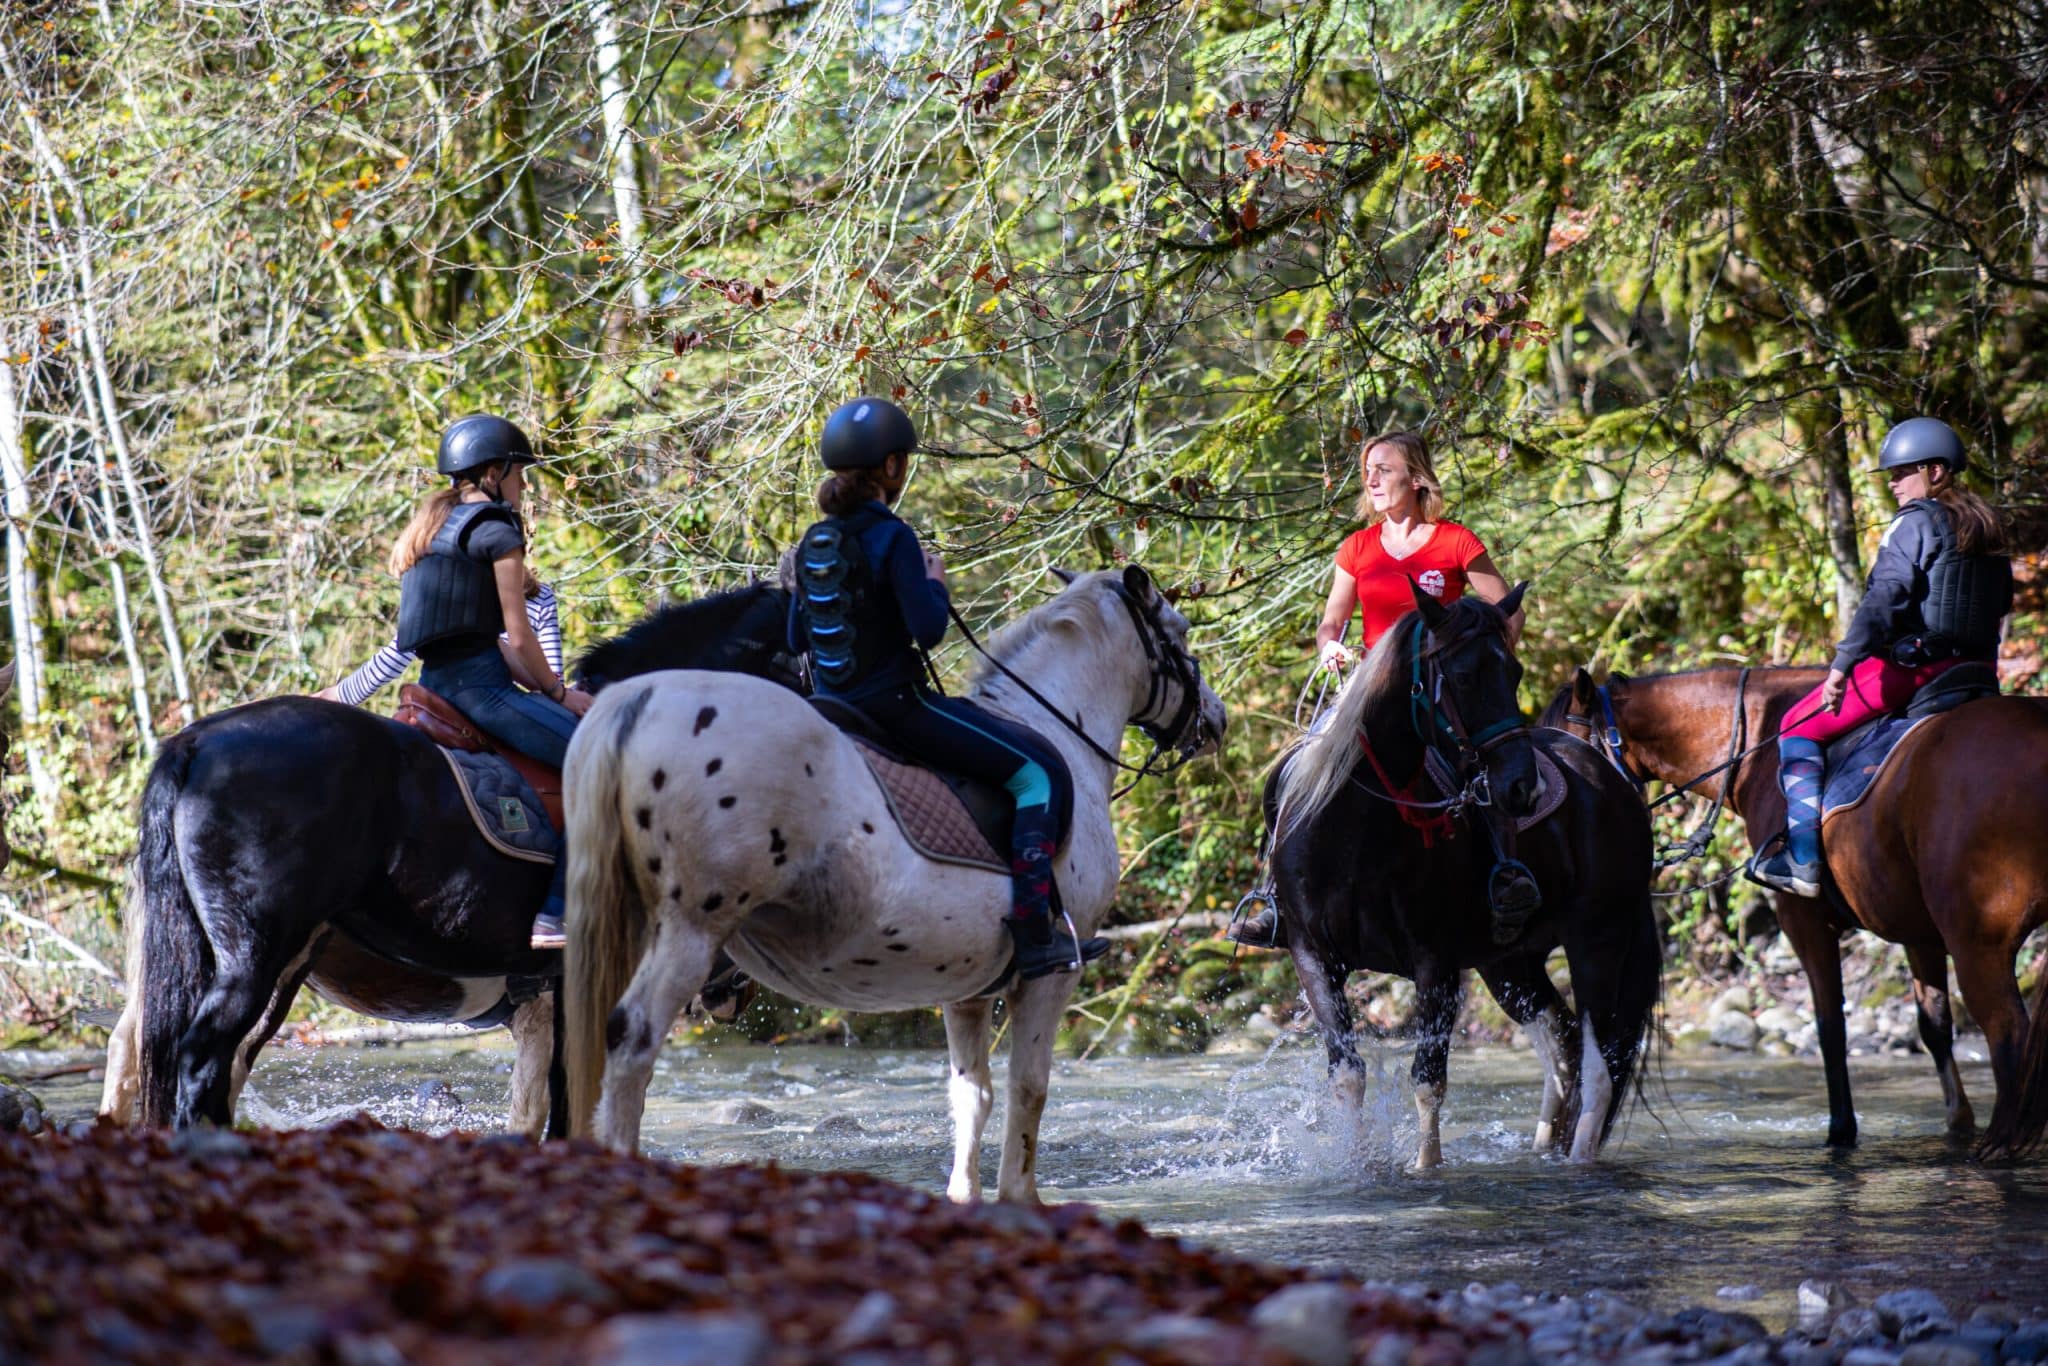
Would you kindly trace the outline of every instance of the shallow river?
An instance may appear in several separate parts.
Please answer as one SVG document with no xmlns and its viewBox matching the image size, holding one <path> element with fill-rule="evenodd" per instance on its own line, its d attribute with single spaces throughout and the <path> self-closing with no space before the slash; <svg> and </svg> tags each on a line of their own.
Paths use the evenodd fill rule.
<svg viewBox="0 0 2048 1366">
<path fill-rule="evenodd" d="M 1559 1292 L 1605 1287 L 1660 1309 L 1698 1302 L 1745 1310 L 1780 1329 L 1793 1318 L 1797 1283 L 1813 1275 L 1839 1281 L 1863 1303 L 1886 1288 L 1925 1285 L 1963 1309 L 1993 1287 L 2023 1305 L 2048 1303 L 2048 1160 L 2008 1169 L 1977 1167 L 1942 1140 L 1938 1084 L 1924 1057 L 1853 1059 L 1863 1145 L 1845 1158 L 1824 1151 L 1825 1097 L 1818 1063 L 1803 1060 L 1666 1058 L 1646 1109 L 1636 1107 L 1602 1165 L 1589 1171 L 1525 1150 L 1538 1092 L 1532 1055 L 1504 1050 L 1456 1050 L 1445 1117 L 1445 1167 L 1425 1177 L 1403 1171 L 1415 1131 L 1403 1052 L 1383 1052 L 1366 1114 L 1344 1123 L 1325 1097 L 1319 1051 L 1291 1042 L 1263 1055 L 1057 1061 L 1043 1132 L 1040 1176 L 1047 1199 L 1074 1199 L 1248 1256 L 1339 1268 L 1360 1277 L 1455 1286 L 1474 1279 Z M 943 1190 L 950 1146 L 942 1053 L 726 1046 L 666 1049 L 648 1099 L 648 1149 L 695 1162 L 775 1160 L 789 1166 L 856 1169 Z M 265 1054 L 245 1097 L 243 1118 L 280 1126 L 315 1124 L 365 1108 L 388 1123 L 436 1129 L 500 1123 L 511 1053 L 503 1035 L 381 1048 L 278 1049 Z M 98 1083 L 70 1076 L 36 1086 L 59 1123 L 91 1113 Z M 1966 1083 L 1982 1115 L 1993 1096 L 1987 1067 L 1965 1063 Z M 992 1188 L 1002 1112 L 1000 1057 L 997 1102 L 982 1166 Z"/>
</svg>

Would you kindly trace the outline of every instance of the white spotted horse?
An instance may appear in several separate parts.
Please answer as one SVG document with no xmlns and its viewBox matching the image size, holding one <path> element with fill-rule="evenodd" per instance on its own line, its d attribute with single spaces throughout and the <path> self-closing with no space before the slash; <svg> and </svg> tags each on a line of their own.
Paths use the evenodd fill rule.
<svg viewBox="0 0 2048 1366">
<path fill-rule="evenodd" d="M 201 719 L 164 743 L 145 786 L 128 913 L 130 996 L 111 1040 L 101 1113 L 151 1124 L 228 1123 L 255 1054 L 278 1030 L 302 985 L 363 1014 L 402 1021 L 510 1024 L 518 1043 L 511 1097 L 511 1129 L 535 1135 L 549 1118 L 547 1075 L 555 1038 L 553 999 L 561 955 L 528 948 L 528 927 L 550 877 L 546 862 L 509 856 L 481 830 L 449 758 L 422 729 L 338 703 L 290 696 L 247 704 Z M 781 632 L 788 596 L 773 586 L 757 586 L 664 608 L 579 660 L 575 673 L 592 691 L 651 670 L 684 666 L 747 670 L 772 688 L 797 686 Z"/>
<path fill-rule="evenodd" d="M 565 1027 L 571 1128 L 620 1150 L 636 1150 L 650 1071 L 679 1008 L 699 987 L 721 948 L 764 986 L 805 1002 L 863 1011 L 942 1006 L 949 1043 L 955 1144 L 949 1194 L 960 1201 L 980 1196 L 979 1144 L 994 1101 L 989 1063 L 994 990 L 1005 995 L 1011 1044 L 1008 1105 L 997 1187 L 1001 1199 L 1036 1200 L 1037 1144 L 1056 1030 L 1078 977 L 1065 973 L 1012 981 L 1009 873 L 936 862 L 907 840 L 856 742 L 806 701 L 742 675 L 659 673 L 607 691 L 576 732 L 563 773 L 570 809 Z M 1119 855 L 1109 813 L 1121 734 L 1134 723 L 1185 758 L 1220 744 L 1226 715 L 1186 647 L 1187 622 L 1139 567 L 1081 575 L 998 637 L 967 695 L 991 712 L 1035 731 L 1071 771 L 1073 820 L 1055 861 L 1057 885 L 1074 929 L 1084 938 L 1101 925 L 1119 881 Z"/>
<path fill-rule="evenodd" d="M 1661 947 L 1649 897 L 1650 823 L 1634 791 L 1590 746 L 1562 731 L 1525 728 L 1514 696 L 1522 668 L 1509 650 L 1505 627 L 1524 593 L 1520 585 L 1496 606 L 1468 596 L 1446 607 L 1417 591 L 1418 609 L 1387 632 L 1341 696 L 1330 723 L 1284 755 L 1266 789 L 1275 899 L 1304 994 L 1324 1038 L 1338 1098 L 1354 1106 L 1362 1101 L 1366 1077 L 1343 984 L 1356 971 L 1393 972 L 1416 982 L 1417 1044 L 1412 1073 L 1420 1124 L 1415 1167 L 1441 1163 L 1440 1116 L 1463 971 L 1475 968 L 1503 1009 L 1525 1027 L 1546 1069 L 1537 1147 L 1568 1141 L 1573 1160 L 1594 1159 L 1627 1098 L 1660 991 Z M 1488 893 L 1501 845 L 1485 822 L 1516 819 L 1515 851 L 1541 888 L 1541 906 L 1507 944 L 1498 942 Z M 1546 959 L 1561 943 L 1568 960 L 1574 1005 L 1568 1007 L 1547 974 Z"/>
</svg>

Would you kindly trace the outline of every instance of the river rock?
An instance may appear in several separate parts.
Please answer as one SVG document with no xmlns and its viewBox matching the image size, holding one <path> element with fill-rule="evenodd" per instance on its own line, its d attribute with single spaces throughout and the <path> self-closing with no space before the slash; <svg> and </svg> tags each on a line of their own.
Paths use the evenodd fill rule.
<svg viewBox="0 0 2048 1366">
<path fill-rule="evenodd" d="M 195 1161 L 208 1162 L 233 1162 L 246 1157 L 252 1149 L 247 1139 L 231 1130 L 215 1128 L 209 1125 L 202 1125 L 176 1132 L 168 1142 L 173 1152 Z"/>
<path fill-rule="evenodd" d="M 1854 1298 L 1835 1282 L 1810 1278 L 1801 1282 L 1797 1290 L 1797 1311 L 1802 1324 L 1809 1325 L 1825 1324 L 1834 1314 L 1853 1305 Z"/>
<path fill-rule="evenodd" d="M 1903 1352 L 1890 1346 L 1873 1345 L 1854 1347 L 1844 1353 L 1840 1359 L 1840 1366 L 1901 1366 Z"/>
<path fill-rule="evenodd" d="M 715 1122 L 735 1126 L 757 1126 L 775 1122 L 777 1113 L 764 1104 L 750 1099 L 739 1099 L 723 1102 L 714 1108 L 712 1116 Z"/>
<path fill-rule="evenodd" d="M 1909 1342 L 1937 1333 L 1953 1331 L 1955 1324 L 1942 1300 L 1931 1292 L 1920 1288 L 1908 1288 L 1887 1293 L 1878 1297 L 1872 1304 L 1887 1335 Z"/>
<path fill-rule="evenodd" d="M 0 1080 L 0 1132 L 19 1132 L 33 1136 L 41 1132 L 45 1125 L 46 1117 L 39 1098 L 27 1088 L 5 1080 Z"/>
<path fill-rule="evenodd" d="M 621 1315 L 608 1321 L 592 1340 L 588 1360 L 595 1366 L 756 1366 L 768 1357 L 773 1341 L 759 1318 L 743 1313 Z"/>
<path fill-rule="evenodd" d="M 1241 1028 L 1241 1032 L 1256 1039 L 1269 1041 L 1283 1032 L 1280 1024 L 1262 1011 L 1247 1018 Z"/>
<path fill-rule="evenodd" d="M 539 1318 L 562 1305 L 581 1304 L 608 1309 L 615 1298 L 610 1290 L 576 1263 L 561 1258 L 525 1257 L 508 1260 L 488 1269 L 478 1281 L 477 1297 L 503 1316 L 525 1320 Z"/>
<path fill-rule="evenodd" d="M 1753 1051 L 1757 1046 L 1761 1032 L 1755 1020 L 1745 1014 L 1735 1011 L 1728 1011 L 1713 1017 L 1709 1024 L 1710 1041 L 1714 1046 L 1735 1051 Z"/>
<path fill-rule="evenodd" d="M 1721 1286 L 1716 1293 L 1718 1298 L 1736 1302 L 1751 1302 L 1763 1298 L 1764 1294 L 1761 1288 L 1753 1284 L 1741 1284 L 1743 1285 Z"/>
<path fill-rule="evenodd" d="M 1283 1288 L 1263 1300 L 1252 1312 L 1251 1323 L 1261 1345 L 1314 1366 L 1346 1366 L 1352 1359 L 1350 1332 L 1352 1293 L 1343 1286 L 1326 1283 L 1304 1283 Z"/>
<path fill-rule="evenodd" d="M 876 1290 L 864 1295 L 834 1332 L 830 1344 L 835 1351 L 843 1351 L 880 1342 L 899 1317 L 899 1307 L 894 1297 L 885 1291 Z"/>
<path fill-rule="evenodd" d="M 855 1115 L 842 1113 L 829 1115 L 818 1121 L 813 1130 L 814 1135 L 821 1137 L 852 1136 L 859 1135 L 865 1132 L 862 1122 Z"/>
<path fill-rule="evenodd" d="M 1758 1014 L 1755 1019 L 1759 1029 L 1766 1033 L 1788 1039 L 1800 1029 L 1805 1023 L 1797 1012 L 1783 1005 L 1776 1005 Z"/>
<path fill-rule="evenodd" d="M 1880 1342 L 1885 1336 L 1882 1321 L 1875 1310 L 1861 1307 L 1849 1307 L 1836 1316 L 1830 1328 L 1828 1340 L 1835 1343 L 1854 1344 Z"/>
<path fill-rule="evenodd" d="M 1157 1314 L 1139 1321 L 1121 1335 L 1121 1345 L 1146 1356 L 1195 1362 L 1228 1360 L 1242 1343 L 1229 1330 L 1211 1320 L 1185 1314 Z"/>
<path fill-rule="evenodd" d="M 1716 997 L 1706 1013 L 1709 1019 L 1723 1013 L 1734 1012 L 1749 1016 L 1752 1010 L 1752 998 L 1748 987 L 1737 985 L 1726 990 Z"/>
<path fill-rule="evenodd" d="M 324 1313 L 310 1304 L 276 1303 L 246 1313 L 246 1318 L 254 1344 L 262 1356 L 273 1357 L 308 1351 L 322 1342 L 329 1335 Z"/>
<path fill-rule="evenodd" d="M 1680 1326 L 1683 1340 L 1693 1344 L 1700 1356 L 1719 1356 L 1767 1339 L 1770 1335 L 1765 1326 L 1751 1315 L 1697 1307 L 1681 1309 L 1674 1317 Z"/>
<path fill-rule="evenodd" d="M 1996 1366 L 1999 1356 L 1995 1344 L 1989 1347 L 1950 1335 L 1943 1335 L 1926 1339 L 1906 1347 L 1900 1358 L 1901 1366 Z"/>
<path fill-rule="evenodd" d="M 2048 1319 L 2023 1322 L 2005 1338 L 2001 1348 L 2004 1358 L 2009 1361 L 2032 1362 L 2048 1361 Z"/>
</svg>

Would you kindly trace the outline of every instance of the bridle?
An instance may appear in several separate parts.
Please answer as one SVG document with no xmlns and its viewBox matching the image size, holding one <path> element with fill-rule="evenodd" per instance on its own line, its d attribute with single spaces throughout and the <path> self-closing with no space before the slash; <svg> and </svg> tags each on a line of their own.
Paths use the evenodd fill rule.
<svg viewBox="0 0 2048 1366">
<path fill-rule="evenodd" d="M 1594 686 L 1594 694 L 1602 714 L 1599 720 L 1589 715 L 1567 711 L 1562 719 L 1566 725 L 1579 724 L 1587 728 L 1589 742 L 1599 749 L 1610 764 L 1630 782 L 1640 796 L 1646 792 L 1648 779 L 1631 768 L 1627 762 L 1624 739 L 1620 733 L 1608 683 Z"/>
<path fill-rule="evenodd" d="M 1410 721 L 1415 735 L 1423 744 L 1425 770 L 1440 789 L 1452 795 L 1440 800 L 1414 798 L 1385 771 L 1361 727 L 1356 740 L 1380 782 L 1380 790 L 1360 781 L 1363 790 L 1394 805 L 1416 811 L 1437 811 L 1443 819 L 1459 816 L 1468 807 L 1491 807 L 1492 795 L 1483 758 L 1493 749 L 1512 740 L 1527 737 L 1529 728 L 1518 712 L 1502 718 L 1473 733 L 1464 721 L 1454 695 L 1446 690 L 1442 660 L 1479 637 L 1499 631 L 1499 620 L 1487 616 L 1451 637 L 1439 638 L 1418 616 L 1410 652 Z"/>
<path fill-rule="evenodd" d="M 1171 639 L 1156 605 L 1149 609 L 1120 582 L 1111 588 L 1127 610 L 1148 663 L 1146 702 L 1126 723 L 1136 725 L 1154 743 L 1152 752 L 1141 765 L 1132 766 L 1098 742 L 1034 687 L 984 647 L 957 610 L 949 605 L 951 619 L 972 648 L 1114 769 L 1135 775 L 1111 795 L 1112 800 L 1125 794 L 1146 777 L 1172 773 L 1194 758 L 1209 738 L 1201 711 L 1201 665 Z M 1157 718 L 1175 684 L 1179 687 L 1179 701 L 1169 717 Z M 1172 757 L 1163 766 L 1158 760 L 1170 752 Z"/>
<path fill-rule="evenodd" d="M 1724 762 L 1672 788 L 1647 804 L 1650 810 L 1688 794 L 1702 781 L 1719 773 L 1723 779 L 1707 813 L 1681 844 L 1667 847 L 1652 865 L 1655 872 L 1701 857 L 1709 846 L 1713 829 L 1732 792 L 1744 759 L 1775 737 L 1745 748 L 1747 725 L 1746 692 L 1751 670 L 1747 665 L 1740 670 L 1731 707 L 1729 757 Z M 1646 795 L 1647 779 L 1632 770 L 1626 762 L 1625 749 L 1608 685 L 1600 684 L 1593 689 L 1602 712 L 1605 727 L 1597 726 L 1592 716 L 1568 711 L 1563 718 L 1565 723 L 1586 725 L 1589 739 L 1632 784 L 1640 796 Z"/>
</svg>

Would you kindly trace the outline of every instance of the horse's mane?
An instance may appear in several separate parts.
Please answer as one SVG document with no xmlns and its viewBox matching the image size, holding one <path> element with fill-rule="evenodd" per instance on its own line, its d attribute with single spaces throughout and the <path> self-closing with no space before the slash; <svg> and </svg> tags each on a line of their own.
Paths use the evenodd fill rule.
<svg viewBox="0 0 2048 1366">
<path fill-rule="evenodd" d="M 1274 833 L 1275 844 L 1325 809 L 1350 777 L 1360 757 L 1357 737 L 1376 708 L 1407 697 L 1412 653 L 1410 643 L 1417 613 L 1411 610 L 1387 631 L 1359 666 L 1360 673 L 1341 694 L 1328 723 L 1321 731 L 1302 738 L 1282 754 L 1276 766 L 1283 770 Z M 1491 603 L 1476 597 L 1463 597 L 1449 605 L 1451 623 L 1477 612 L 1499 613 Z"/>
<path fill-rule="evenodd" d="M 1062 626 L 1074 627 L 1089 633 L 1099 633 L 1105 624 L 1099 595 L 1090 589 L 1116 571 L 1100 571 L 1080 576 L 1061 593 L 1001 628 L 987 643 L 987 657 L 980 662 L 970 676 L 970 687 L 978 690 L 1000 677 L 996 663 L 1013 664 L 1032 644 Z"/>
<path fill-rule="evenodd" d="M 763 643 L 780 646 L 783 614 L 787 608 L 787 593 L 772 583 L 757 584 L 664 605 L 618 635 L 593 646 L 578 659 L 574 671 L 579 678 L 611 682 L 660 668 L 684 667 L 678 661 L 699 661 L 716 650 L 732 645 L 732 636 L 750 614 L 776 608 L 773 640 Z"/>
</svg>

